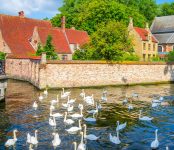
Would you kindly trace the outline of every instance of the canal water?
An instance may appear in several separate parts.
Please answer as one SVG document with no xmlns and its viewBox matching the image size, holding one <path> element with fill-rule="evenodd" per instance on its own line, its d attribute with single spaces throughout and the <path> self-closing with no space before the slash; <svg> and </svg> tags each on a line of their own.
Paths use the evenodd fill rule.
<svg viewBox="0 0 174 150">
<path fill-rule="evenodd" d="M 150 150 L 150 145 L 155 137 L 154 130 L 158 129 L 159 150 L 165 150 L 165 146 L 169 146 L 169 149 L 174 150 L 174 101 L 174 85 L 170 84 L 163 84 L 161 85 L 131 86 L 129 87 L 125 86 L 119 87 L 104 87 L 104 90 L 107 90 L 107 97 L 108 101 L 105 103 L 101 103 L 102 108 L 96 116 L 97 122 L 92 124 L 82 121 L 82 124 L 87 123 L 87 134 L 91 133 L 101 137 L 96 141 L 90 141 L 88 140 L 85 142 L 88 150 Z M 16 146 L 8 149 L 22 150 L 29 149 L 29 145 L 26 143 L 27 137 L 27 133 L 34 135 L 34 130 L 38 130 L 38 143 L 37 147 L 33 147 L 34 149 L 41 150 L 45 150 L 54 149 L 52 145 L 53 136 L 52 135 L 53 132 L 58 132 L 62 143 L 55 149 L 64 150 L 73 150 L 72 142 L 76 141 L 79 145 L 81 137 L 79 133 L 71 135 L 64 130 L 72 126 L 68 126 L 63 123 L 63 118 L 56 119 L 57 127 L 53 128 L 49 125 L 48 118 L 49 120 L 50 102 L 52 99 L 56 99 L 56 95 L 60 94 L 61 90 L 48 90 L 48 97 L 41 102 L 38 100 L 38 96 L 43 92 L 36 89 L 35 87 L 28 83 L 14 80 L 8 80 L 5 98 L 5 101 L 0 103 L 0 150 L 6 149 L 4 145 L 7 140 L 13 137 L 13 129 L 18 129 Z M 90 116 L 86 111 L 96 107 L 87 106 L 79 95 L 81 92 L 81 88 L 70 88 L 65 90 L 71 91 L 71 98 L 75 98 L 77 99 L 74 105 L 74 109 L 73 113 L 79 113 L 78 104 L 80 103 L 84 104 L 84 116 L 86 117 Z M 116 122 L 118 120 L 122 123 L 127 122 L 126 128 L 120 132 L 121 145 L 116 145 L 109 141 L 109 133 L 116 136 Z M 96 102 L 100 101 L 102 96 L 103 88 L 86 88 L 85 92 L 87 96 L 93 94 Z M 163 96 L 165 100 L 161 106 L 153 108 L 151 106 L 151 101 L 154 97 L 158 97 Z M 155 118 L 150 122 L 138 121 L 138 115 L 141 108 L 143 115 L 153 117 Z M 130 111 L 128 110 L 127 105 L 123 105 L 121 101 L 125 99 L 126 95 L 132 102 L 134 109 Z M 60 99 L 54 112 L 64 113 L 65 109 L 61 105 L 67 101 Z M 32 107 L 33 101 L 38 101 L 38 109 L 35 111 Z M 139 97 L 137 98 L 132 98 L 132 93 L 138 93 Z M 78 122 L 77 120 L 73 126 L 78 126 Z"/>
</svg>

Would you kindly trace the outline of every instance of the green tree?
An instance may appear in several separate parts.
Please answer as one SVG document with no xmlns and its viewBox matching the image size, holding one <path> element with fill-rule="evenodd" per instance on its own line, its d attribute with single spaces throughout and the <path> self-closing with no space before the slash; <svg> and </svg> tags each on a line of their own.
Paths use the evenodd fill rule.
<svg viewBox="0 0 174 150">
<path fill-rule="evenodd" d="M 174 15 L 174 2 L 172 3 L 166 3 L 159 5 L 159 14 L 157 15 L 162 16 Z"/>
<path fill-rule="evenodd" d="M 146 21 L 145 17 L 144 16 L 140 14 L 138 10 L 132 7 L 127 6 L 119 3 L 114 0 L 99 0 L 101 1 L 95 0 L 73 0 L 67 1 L 69 0 L 64 0 L 64 5 L 59 9 L 61 13 L 62 14 L 57 14 L 56 16 L 51 19 L 53 25 L 56 26 L 60 26 L 61 18 L 64 14 L 66 17 L 66 27 L 69 27 L 74 26 L 78 29 L 84 30 L 91 34 L 97 30 L 99 24 L 103 23 L 107 24 L 106 23 L 112 20 L 119 21 L 121 21 L 127 25 L 128 25 L 130 15 L 131 16 L 133 16 L 134 20 L 134 24 L 137 26 L 143 27 Z"/>
<path fill-rule="evenodd" d="M 174 51 L 170 51 L 168 55 L 167 56 L 167 60 L 170 62 L 174 62 Z"/>
<path fill-rule="evenodd" d="M 53 45 L 52 44 L 52 38 L 49 34 L 46 41 L 46 43 L 42 48 L 41 44 L 38 44 L 38 48 L 36 52 L 37 57 L 38 56 L 41 56 L 42 53 L 45 52 L 47 57 L 47 59 L 58 59 L 58 56 L 56 52 L 55 53 L 55 49 Z"/>
<path fill-rule="evenodd" d="M 0 60 L 5 60 L 6 54 L 7 53 L 1 52 L 0 53 Z"/>
<path fill-rule="evenodd" d="M 119 61 L 120 60 L 124 60 L 123 57 L 125 53 L 133 54 L 133 49 L 131 41 L 132 40 L 128 38 L 128 34 L 127 27 L 122 23 L 114 21 L 111 21 L 106 24 L 101 24 L 98 28 L 98 30 L 91 35 L 91 42 L 82 48 L 86 50 L 80 51 L 76 51 L 73 57 L 74 58 L 78 59 L 82 59 L 91 60 L 91 59 L 96 60 L 107 60 L 112 61 L 110 60 L 115 60 Z"/>
</svg>

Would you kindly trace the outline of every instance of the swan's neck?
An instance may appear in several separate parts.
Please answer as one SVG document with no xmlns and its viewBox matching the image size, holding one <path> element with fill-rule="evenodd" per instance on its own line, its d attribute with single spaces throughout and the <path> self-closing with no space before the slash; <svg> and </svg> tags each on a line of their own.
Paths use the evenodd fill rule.
<svg viewBox="0 0 174 150">
<path fill-rule="evenodd" d="M 77 144 L 75 142 L 74 144 L 74 150 L 78 149 L 77 148 Z"/>
<path fill-rule="evenodd" d="M 81 143 L 83 143 L 83 133 L 82 131 L 81 138 Z"/>
<path fill-rule="evenodd" d="M 56 121 L 54 116 L 53 119 L 54 124 L 56 124 Z"/>
<path fill-rule="evenodd" d="M 57 103 L 59 99 L 58 98 L 58 94 L 57 97 Z"/>
<path fill-rule="evenodd" d="M 82 117 L 82 109 L 80 109 L 80 114 Z"/>
<path fill-rule="evenodd" d="M 155 139 L 157 142 L 158 139 L 157 130 L 155 133 Z"/>
<path fill-rule="evenodd" d="M 50 109 L 50 116 L 54 115 L 52 113 L 52 109 Z"/>
<path fill-rule="evenodd" d="M 35 138 L 37 141 L 37 132 L 35 130 Z"/>
<path fill-rule="evenodd" d="M 117 137 L 119 140 L 119 131 L 117 131 Z"/>
<path fill-rule="evenodd" d="M 84 92 L 84 96 L 83 94 L 85 100 L 86 97 Z"/>
<path fill-rule="evenodd" d="M 86 124 L 84 127 L 84 137 L 86 137 Z"/>
<path fill-rule="evenodd" d="M 16 133 L 16 131 L 13 131 L 13 139 L 16 140 L 17 140 Z"/>
<path fill-rule="evenodd" d="M 64 87 L 63 89 L 63 95 L 64 93 Z"/>
<path fill-rule="evenodd" d="M 79 120 L 79 127 L 81 130 L 81 122 Z"/>
</svg>

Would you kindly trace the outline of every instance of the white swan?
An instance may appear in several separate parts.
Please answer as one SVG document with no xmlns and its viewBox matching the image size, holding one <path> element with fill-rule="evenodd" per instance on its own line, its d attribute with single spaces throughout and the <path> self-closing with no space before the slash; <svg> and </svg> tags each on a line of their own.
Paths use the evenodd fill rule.
<svg viewBox="0 0 174 150">
<path fill-rule="evenodd" d="M 50 116 L 57 118 L 63 117 L 63 115 L 59 113 L 54 113 L 53 115 L 51 108 L 50 111 Z"/>
<path fill-rule="evenodd" d="M 51 118 L 49 118 L 49 124 L 52 126 L 56 126 L 56 121 L 54 116 Z"/>
<path fill-rule="evenodd" d="M 86 96 L 85 92 L 84 94 L 84 98 L 83 96 L 84 101 L 89 102 L 91 102 L 94 98 L 93 99 L 93 94 L 90 96 Z"/>
<path fill-rule="evenodd" d="M 13 139 L 8 139 L 5 144 L 6 147 L 9 147 L 15 145 L 15 144 L 17 141 L 16 132 L 18 131 L 16 130 L 17 129 L 13 130 Z"/>
<path fill-rule="evenodd" d="M 109 136 L 109 140 L 113 143 L 116 144 L 120 144 L 121 142 L 119 138 L 119 132 L 117 130 L 117 136 L 112 136 L 110 132 Z"/>
<path fill-rule="evenodd" d="M 133 97 L 138 98 L 139 97 L 138 93 L 132 93 L 132 97 L 135 98 Z"/>
<path fill-rule="evenodd" d="M 164 102 L 164 97 L 160 96 L 159 100 L 162 102 L 163 100 Z"/>
<path fill-rule="evenodd" d="M 57 95 L 57 99 L 55 100 L 51 100 L 51 104 L 53 105 L 59 102 L 59 97 L 58 99 L 59 95 Z"/>
<path fill-rule="evenodd" d="M 122 101 L 123 105 L 124 105 L 128 103 L 128 99 L 126 98 Z"/>
<path fill-rule="evenodd" d="M 82 125 L 84 126 L 84 138 L 90 140 L 96 140 L 100 138 L 98 137 L 93 134 L 86 135 L 86 124 Z"/>
<path fill-rule="evenodd" d="M 116 130 L 117 131 L 121 130 L 125 128 L 127 124 L 127 122 L 123 123 L 124 124 L 119 124 L 119 121 L 117 121 L 117 125 Z"/>
<path fill-rule="evenodd" d="M 96 122 L 95 113 L 93 113 L 93 119 L 92 117 L 84 118 L 83 119 L 88 122 Z"/>
<path fill-rule="evenodd" d="M 154 118 L 152 117 L 145 116 L 141 117 L 142 110 L 140 110 L 139 119 L 139 120 L 144 121 L 150 121 Z"/>
<path fill-rule="evenodd" d="M 152 108 L 160 106 L 161 105 L 161 101 L 160 103 L 156 102 L 158 103 L 154 102 L 152 102 L 152 105 L 150 106 L 154 107 Z"/>
<path fill-rule="evenodd" d="M 96 109 L 88 111 L 87 112 L 91 114 L 98 113 L 98 106 L 96 102 Z"/>
<path fill-rule="evenodd" d="M 70 119 L 67 119 L 67 112 L 65 112 L 64 121 L 64 123 L 70 125 L 74 123 L 74 120 Z"/>
<path fill-rule="evenodd" d="M 74 106 L 73 105 L 71 106 L 69 105 L 67 109 L 68 112 L 73 111 Z"/>
<path fill-rule="evenodd" d="M 36 129 L 35 132 L 35 136 L 31 136 L 30 138 L 30 142 L 33 146 L 34 145 L 38 144 L 37 135 L 38 131 Z"/>
<path fill-rule="evenodd" d="M 65 99 L 69 96 L 68 95 L 64 94 L 61 90 L 61 99 Z"/>
<path fill-rule="evenodd" d="M 43 94 L 40 94 L 39 99 L 39 101 L 41 101 L 45 98 L 41 95 Z"/>
<path fill-rule="evenodd" d="M 29 150 L 34 150 L 33 147 L 33 145 L 31 143 L 29 146 Z"/>
<path fill-rule="evenodd" d="M 62 105 L 64 108 L 68 108 L 69 104 L 67 103 L 62 103 Z"/>
<path fill-rule="evenodd" d="M 132 110 L 133 109 L 133 105 L 131 104 L 128 105 L 128 110 Z"/>
<path fill-rule="evenodd" d="M 73 133 L 71 134 L 78 132 L 80 129 L 81 131 L 81 120 L 79 120 L 79 127 L 74 126 L 68 129 L 64 129 L 69 133 Z"/>
<path fill-rule="evenodd" d="M 86 150 L 86 146 L 83 141 L 83 132 L 80 132 L 81 136 L 81 141 L 79 145 L 78 146 L 77 150 Z"/>
<path fill-rule="evenodd" d="M 38 107 L 38 105 L 36 101 L 34 102 L 32 107 L 36 110 Z"/>
<path fill-rule="evenodd" d="M 60 145 L 61 141 L 61 140 L 58 133 L 53 133 L 52 136 L 53 134 L 54 138 L 52 141 L 53 147 L 56 147 Z"/>
<path fill-rule="evenodd" d="M 97 107 L 99 111 L 100 110 L 102 109 L 102 105 L 99 103 Z"/>
<path fill-rule="evenodd" d="M 84 108 L 83 104 L 79 104 L 78 107 L 80 109 L 84 109 Z"/>
<path fill-rule="evenodd" d="M 75 142 L 73 142 L 74 148 L 74 150 L 77 150 L 77 143 Z"/>
<path fill-rule="evenodd" d="M 166 150 L 169 150 L 169 148 L 170 147 L 166 146 Z"/>
<path fill-rule="evenodd" d="M 68 96 L 72 93 L 70 91 L 66 92 L 65 93 L 64 88 L 62 88 L 63 92 L 63 94 L 64 94 Z"/>
<path fill-rule="evenodd" d="M 80 92 L 80 97 L 84 97 L 85 91 L 84 93 L 84 89 L 83 88 L 81 94 Z"/>
<path fill-rule="evenodd" d="M 75 99 L 70 99 L 69 95 L 68 98 L 68 102 L 66 103 L 71 104 L 72 104 L 77 100 Z"/>
<path fill-rule="evenodd" d="M 158 134 L 157 136 L 158 129 L 156 129 L 155 132 L 155 139 L 156 140 L 152 141 L 151 146 L 152 149 L 157 149 L 159 147 Z"/>
<path fill-rule="evenodd" d="M 47 88 L 46 88 L 43 93 L 44 93 L 45 96 L 48 96 L 48 93 Z"/>
<path fill-rule="evenodd" d="M 50 110 L 54 110 L 55 108 L 55 107 L 51 102 L 50 109 Z"/>
<path fill-rule="evenodd" d="M 80 110 L 80 114 L 76 114 L 78 113 L 70 115 L 71 117 L 75 119 L 82 118 L 83 117 L 82 110 L 81 108 Z"/>
</svg>

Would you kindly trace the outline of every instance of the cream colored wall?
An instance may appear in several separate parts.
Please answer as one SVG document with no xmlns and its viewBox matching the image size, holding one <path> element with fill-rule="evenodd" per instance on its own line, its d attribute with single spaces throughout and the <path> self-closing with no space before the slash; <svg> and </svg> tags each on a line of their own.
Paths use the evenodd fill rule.
<svg viewBox="0 0 174 150">
<path fill-rule="evenodd" d="M 35 27 L 33 33 L 33 34 L 31 38 L 31 42 L 30 43 L 35 50 L 36 51 L 37 51 L 39 42 L 41 44 L 42 44 L 39 36 L 37 27 Z M 36 39 L 37 43 L 34 42 Z"/>
<path fill-rule="evenodd" d="M 9 47 L 3 38 L 1 30 L 0 31 L 0 51 L 6 53 L 10 54 L 11 52 L 10 48 Z"/>
</svg>

